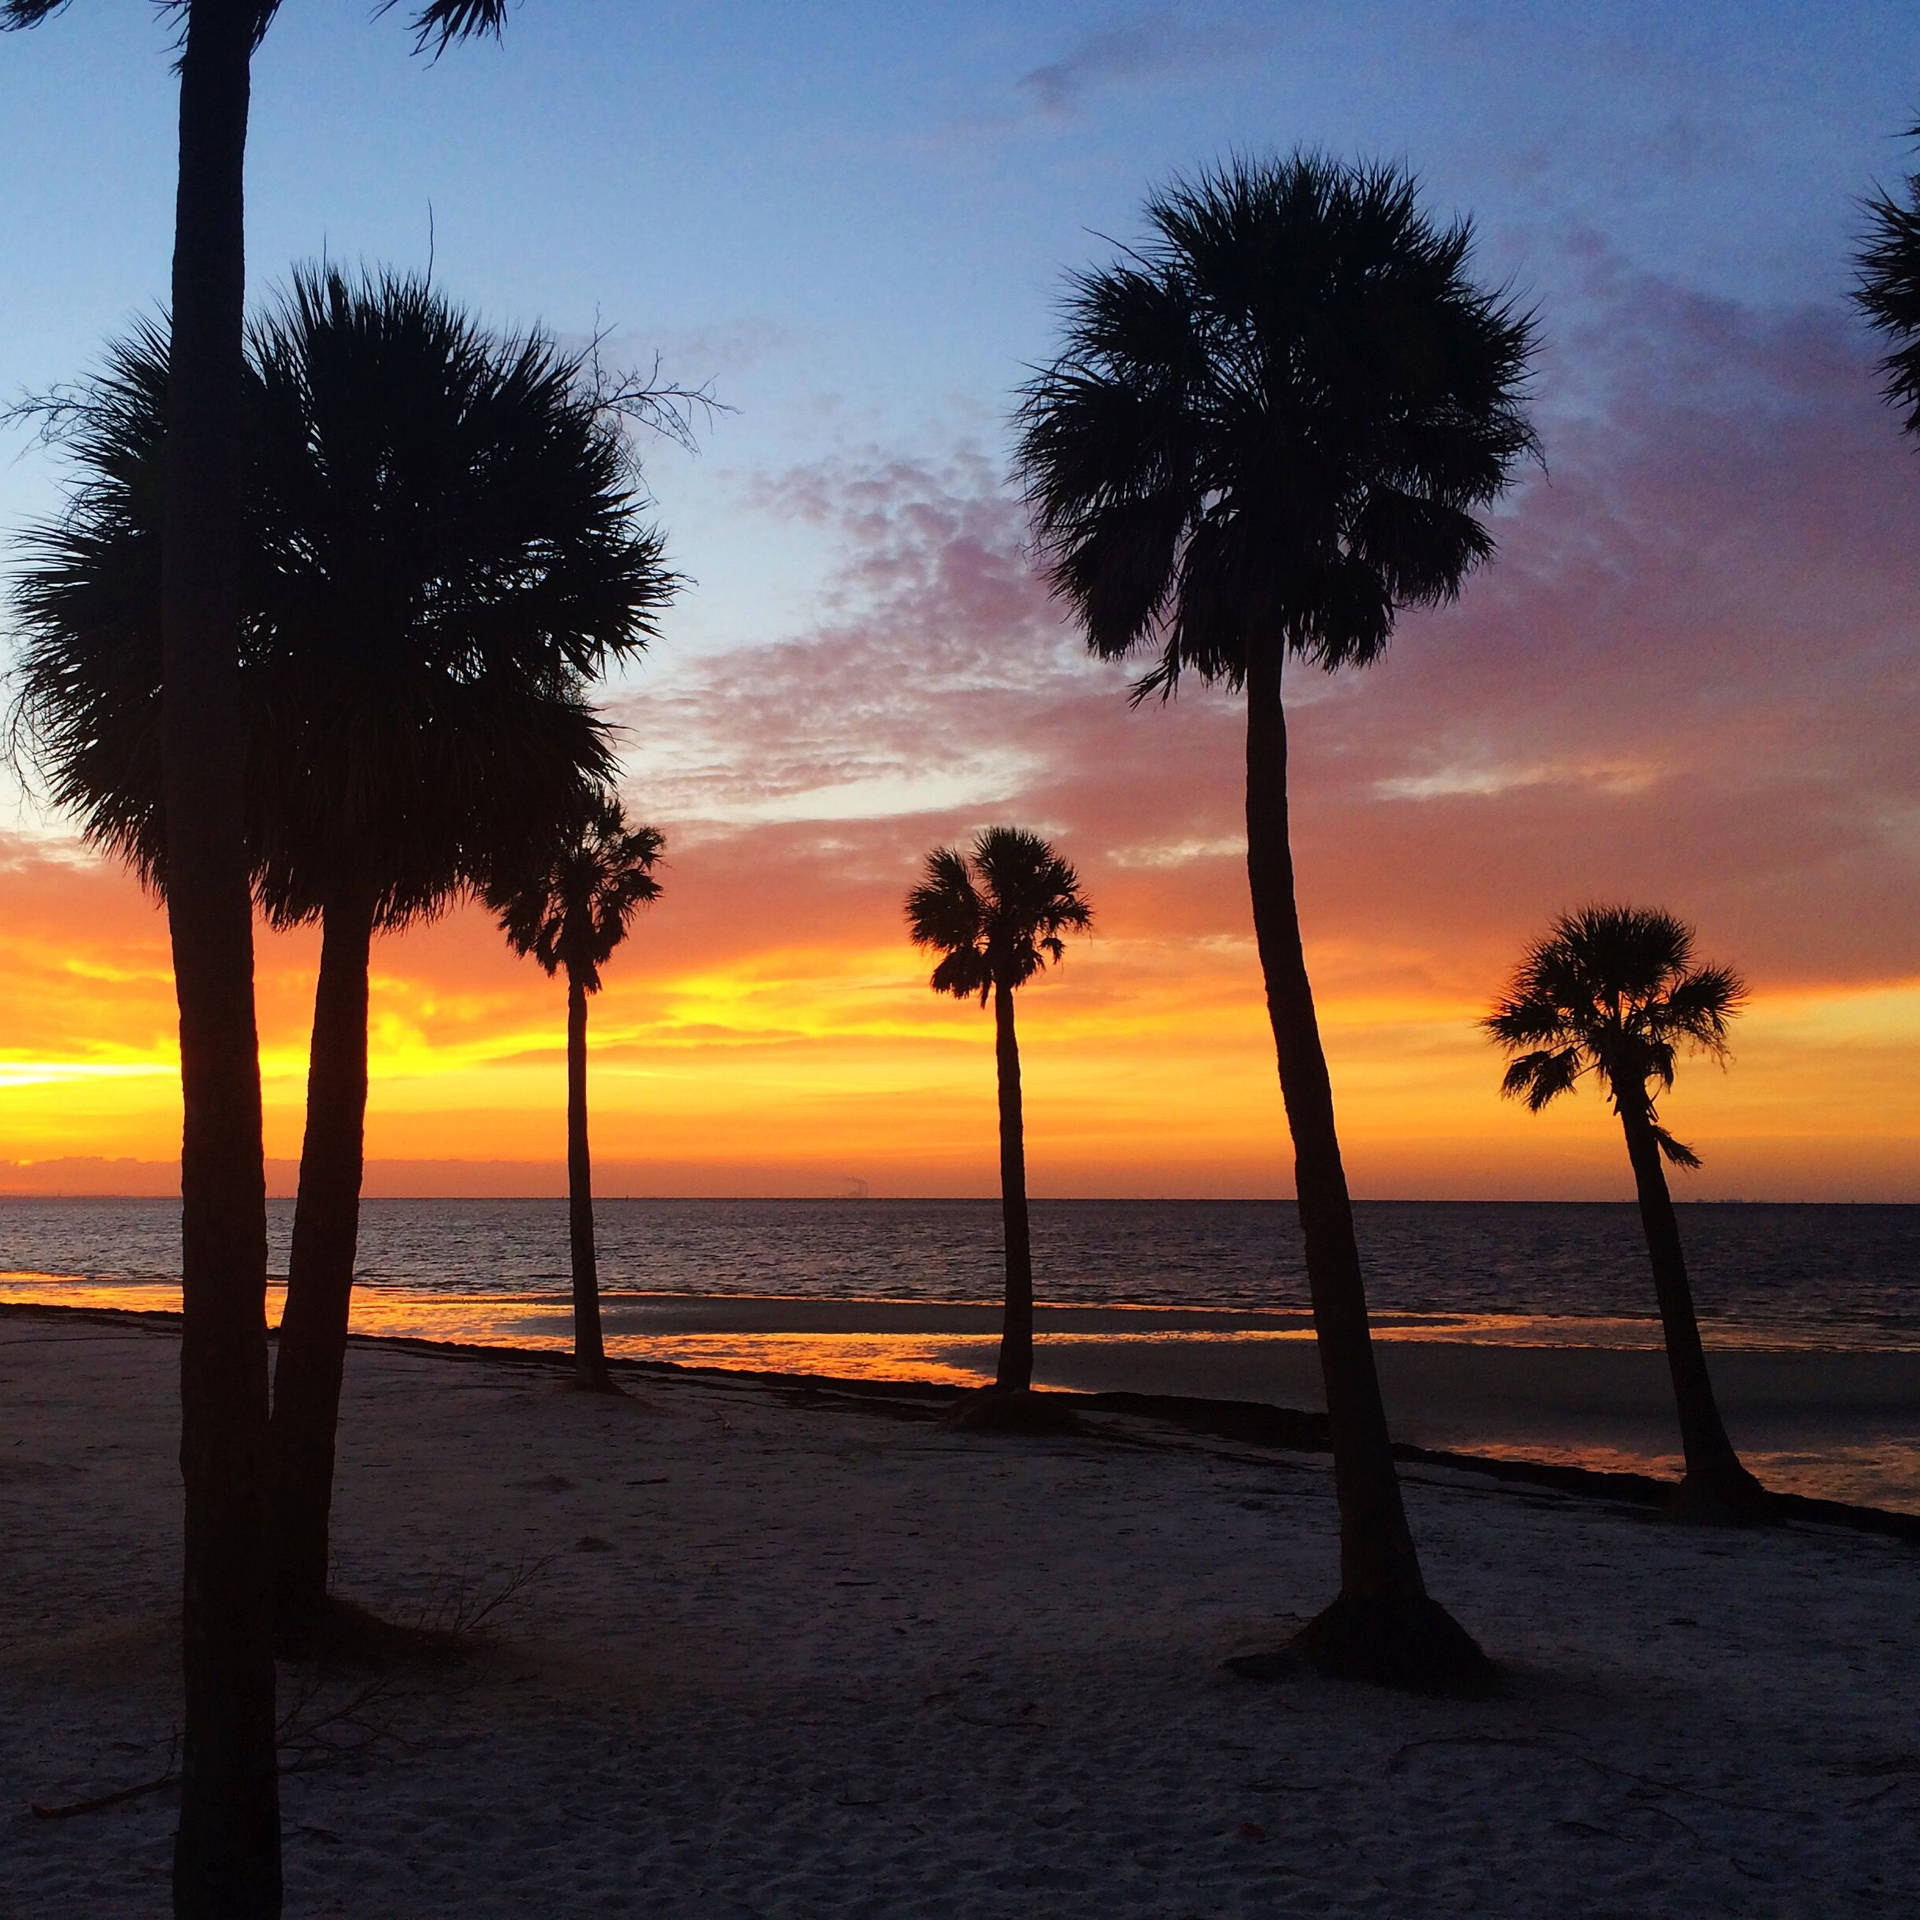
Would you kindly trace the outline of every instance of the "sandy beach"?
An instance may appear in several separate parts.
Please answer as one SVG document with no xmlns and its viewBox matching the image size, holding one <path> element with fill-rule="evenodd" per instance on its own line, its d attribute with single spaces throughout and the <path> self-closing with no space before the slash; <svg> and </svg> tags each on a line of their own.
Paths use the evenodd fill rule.
<svg viewBox="0 0 1920 1920">
<path fill-rule="evenodd" d="M 1079 1438 L 956 1435 L 918 1406 L 711 1375 L 635 1375 L 622 1401 L 577 1395 L 547 1366 L 358 1345 L 350 1355 L 337 1508 L 336 1589 L 393 1617 L 449 1619 L 520 1583 L 476 1632 L 463 1665 L 374 1677 L 283 1668 L 290 1915 L 1036 1916 L 1906 1914 L 1919 1909 L 1920 1548 L 1832 1528 L 1697 1532 L 1632 1507 L 1412 1467 L 1407 1492 L 1431 1582 L 1509 1671 L 1506 1694 L 1478 1705 L 1414 1700 L 1303 1676 L 1255 1685 L 1221 1663 L 1274 1642 L 1333 1591 L 1334 1514 L 1324 1461 L 1092 1414 Z M 171 1329 L 50 1314 L 0 1322 L 0 1510 L 9 1572 L 0 1590 L 0 1912 L 101 1917 L 162 1911 L 174 1796 L 165 1790 L 67 1819 L 36 1818 L 164 1772 L 179 1711 L 173 1647 L 178 1558 Z"/>
</svg>

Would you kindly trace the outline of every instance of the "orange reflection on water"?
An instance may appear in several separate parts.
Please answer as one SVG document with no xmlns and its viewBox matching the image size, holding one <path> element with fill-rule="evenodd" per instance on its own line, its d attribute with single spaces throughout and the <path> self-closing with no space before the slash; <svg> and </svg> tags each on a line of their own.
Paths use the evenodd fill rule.
<svg viewBox="0 0 1920 1920">
<path fill-rule="evenodd" d="M 923 1337 L 857 1331 L 757 1333 L 745 1330 L 716 1333 L 608 1334 L 605 1345 L 611 1356 L 691 1367 L 867 1379 L 904 1379 L 971 1387 L 994 1374 L 998 1338 L 964 1334 Z M 438 1293 L 360 1285 L 351 1297 L 350 1331 L 362 1335 L 565 1352 L 572 1347 L 572 1314 L 564 1295 L 511 1296 Z M 178 1314 L 181 1290 L 177 1281 L 96 1279 L 18 1271 L 0 1273 L 0 1303 Z M 276 1326 L 285 1302 L 284 1280 L 269 1285 L 266 1317 Z"/>
</svg>

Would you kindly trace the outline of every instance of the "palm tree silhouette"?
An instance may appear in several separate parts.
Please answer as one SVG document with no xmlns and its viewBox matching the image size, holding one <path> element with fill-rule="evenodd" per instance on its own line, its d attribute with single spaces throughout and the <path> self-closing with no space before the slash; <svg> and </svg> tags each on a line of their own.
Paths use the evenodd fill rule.
<svg viewBox="0 0 1920 1920">
<path fill-rule="evenodd" d="M 241 812 L 257 895 L 276 925 L 319 919 L 322 929 L 307 1120 L 271 1422 L 276 1602 L 283 1638 L 297 1642 L 315 1627 L 325 1598 L 333 1457 L 356 1239 L 366 1097 L 371 936 L 431 916 L 552 831 L 612 769 L 603 729 L 583 698 L 591 674 L 644 645 L 672 588 L 657 533 L 637 527 L 624 438 L 601 415 L 580 363 L 539 334 L 495 340 L 416 278 L 303 272 L 254 332 L 245 426 Z M 36 534 L 37 559 L 16 595 L 26 629 L 18 707 L 56 800 L 77 810 L 88 833 L 170 890 L 173 876 L 156 783 L 158 474 L 167 445 L 165 342 L 151 328 L 117 349 L 81 409 L 73 447 L 83 478 L 66 521 Z"/>
<path fill-rule="evenodd" d="M 1531 946 L 1483 1027 L 1512 1056 L 1501 1090 L 1537 1113 L 1592 1072 L 1607 1093 L 1622 1124 L 1647 1241 L 1683 1441 L 1685 1475 L 1679 1496 L 1683 1508 L 1701 1513 L 1755 1515 L 1766 1509 L 1765 1491 L 1737 1459 L 1713 1395 L 1663 1160 L 1690 1169 L 1701 1161 L 1659 1122 L 1653 1089 L 1671 1090 L 1679 1050 L 1694 1049 L 1725 1060 L 1728 1021 L 1746 998 L 1742 981 L 1731 969 L 1692 962 L 1692 929 L 1665 912 L 1642 908 L 1590 906 L 1556 918 L 1547 937 Z"/>
<path fill-rule="evenodd" d="M 1534 441 L 1520 405 L 1534 337 L 1531 318 L 1469 280 L 1470 223 L 1437 227 L 1419 210 L 1414 180 L 1393 166 L 1349 166 L 1303 151 L 1279 162 L 1239 158 L 1151 198 L 1148 239 L 1110 268 L 1075 276 L 1064 307 L 1065 351 L 1023 390 L 1018 460 L 1051 582 L 1083 622 L 1090 650 L 1107 659 L 1150 645 L 1160 656 L 1133 694 L 1171 696 L 1184 672 L 1246 692 L 1248 880 L 1283 1097 L 1295 1149 L 1296 1190 L 1332 1439 L 1341 1518 L 1341 1594 L 1299 1637 L 1303 1652 L 1329 1670 L 1419 1687 L 1478 1687 L 1490 1672 L 1478 1645 L 1426 1594 L 1393 1465 L 1327 1071 L 1300 939 L 1289 836 L 1282 664 L 1288 656 L 1325 669 L 1368 665 L 1385 650 L 1400 608 L 1445 603 L 1494 544 L 1477 514 L 1497 497 Z"/>
<path fill-rule="evenodd" d="M 1904 183 L 1904 198 L 1877 188 L 1863 204 L 1869 224 L 1854 258 L 1859 277 L 1853 292 L 1854 303 L 1894 346 L 1881 363 L 1886 400 L 1904 411 L 1903 428 L 1910 434 L 1920 433 L 1920 174 L 1909 174 Z M 1920 138 L 1920 127 L 1908 129 L 1907 138 Z"/>
<path fill-rule="evenodd" d="M 244 166 L 252 57 L 279 0 L 169 0 L 183 20 L 175 240 L 172 267 L 172 377 L 165 400 L 173 449 L 165 484 L 162 635 L 167 688 L 161 750 L 172 873 L 168 909 L 179 1013 L 182 1090 L 182 1474 L 185 1494 L 184 1735 L 172 1892 L 177 1913 L 278 1913 L 281 1895 L 272 1611 L 268 1603 L 264 1175 L 247 854 L 239 830 L 238 704 L 240 425 L 244 379 Z M 501 28 L 507 0 L 429 0 L 412 15 L 418 51 Z M 31 27 L 62 10 L 67 0 L 0 0 L 0 28 Z"/>
<path fill-rule="evenodd" d="M 664 837 L 650 826 L 630 826 L 616 796 L 609 791 L 598 794 L 531 871 L 503 867 L 491 880 L 486 894 L 515 953 L 535 958 L 550 976 L 565 969 L 568 998 L 567 1043 L 569 1216 L 576 1380 L 596 1391 L 617 1392 L 607 1368 L 600 1317 L 592 1204 L 586 1080 L 588 997 L 601 987 L 601 968 L 627 936 L 637 908 L 658 898 L 662 888 L 651 872 L 664 847 Z"/>
<path fill-rule="evenodd" d="M 929 982 L 934 991 L 994 1004 L 1005 1269 L 1005 1306 L 996 1377 L 997 1389 L 1023 1392 L 1030 1388 L 1033 1365 L 1033 1288 L 1024 1156 L 1023 1112 L 1014 994 L 1046 966 L 1064 958 L 1064 932 L 1089 929 L 1092 917 L 1074 869 L 1039 835 L 1008 826 L 980 831 L 968 855 L 950 847 L 937 847 L 926 858 L 924 879 L 907 895 L 906 910 L 912 941 L 942 954 Z"/>
</svg>

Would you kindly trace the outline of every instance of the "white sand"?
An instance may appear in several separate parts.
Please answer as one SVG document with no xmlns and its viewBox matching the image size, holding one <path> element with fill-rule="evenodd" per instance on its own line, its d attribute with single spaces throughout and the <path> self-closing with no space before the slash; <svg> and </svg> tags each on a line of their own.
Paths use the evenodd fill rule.
<svg viewBox="0 0 1920 1920">
<path fill-rule="evenodd" d="M 350 1357 L 336 1540 L 340 1591 L 399 1614 L 551 1554 L 464 1673 L 412 1677 L 330 1736 L 371 1745 L 284 1783 L 289 1914 L 365 1917 L 599 1914 L 1006 1920 L 1253 1915 L 1913 1915 L 1920 1905 L 1920 1550 L 1844 1532 L 1703 1533 L 1605 1504 L 1499 1489 L 1468 1475 L 1409 1474 L 1409 1497 L 1432 1585 L 1513 1673 L 1509 1695 L 1480 1705 L 1423 1702 L 1306 1677 L 1259 1687 L 1223 1673 L 1222 1657 L 1272 1640 L 1332 1592 L 1334 1515 L 1324 1465 L 1103 1418 L 1085 1440 L 968 1437 L 743 1382 L 648 1379 L 619 1404 L 583 1397 L 526 1368 L 360 1347 Z M 33 1819 L 27 1803 L 73 1801 L 159 1772 L 177 1716 L 171 1613 L 178 1578 L 172 1336 L 162 1329 L 11 1318 L 0 1339 L 0 1915 L 112 1917 L 165 1911 L 170 1792 L 64 1822 Z M 351 1693 L 334 1681 L 308 1718 Z"/>
</svg>

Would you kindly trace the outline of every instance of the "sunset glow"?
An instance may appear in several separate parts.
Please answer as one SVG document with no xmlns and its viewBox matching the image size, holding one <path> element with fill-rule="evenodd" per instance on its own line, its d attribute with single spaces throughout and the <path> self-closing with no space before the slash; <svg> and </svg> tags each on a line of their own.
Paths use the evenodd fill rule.
<svg viewBox="0 0 1920 1920">
<path fill-rule="evenodd" d="M 990 1193 L 995 1151 L 990 1019 L 926 992 L 918 957 L 891 932 L 895 903 L 876 887 L 850 899 L 847 945 L 738 942 L 665 899 L 612 970 L 593 1011 L 595 1145 L 607 1193 L 840 1192 L 856 1178 L 878 1193 Z M 1286 1143 L 1250 941 L 1235 931 L 1237 862 L 1217 856 L 1216 930 L 1149 934 L 1158 870 L 1085 862 L 1107 929 L 1021 998 L 1031 1175 L 1037 1194 L 1274 1194 L 1291 1190 Z M 167 1187 L 180 1114 L 162 919 L 127 877 L 15 845 L 15 919 L 7 934 L 0 1152 L 10 1190 L 153 1191 Z M 1473 954 L 1379 953 L 1354 942 L 1323 959 L 1321 1012 L 1356 1190 L 1368 1196 L 1622 1195 L 1623 1158 L 1605 1105 L 1590 1093 L 1535 1119 L 1496 1099 L 1498 1063 L 1473 1026 L 1482 1004 L 1448 984 L 1477 961 L 1491 987 L 1511 942 L 1492 936 Z M 511 958 L 486 915 L 471 909 L 375 948 L 369 1135 L 371 1192 L 552 1192 L 562 1190 L 562 996 L 542 973 Z M 1918 1197 L 1910 1144 L 1920 1132 L 1920 979 L 1763 986 L 1742 1022 L 1731 1070 L 1695 1066 L 1667 1110 L 1708 1161 L 1689 1189 L 1713 1197 Z M 268 1151 L 283 1192 L 299 1151 L 315 939 L 260 929 L 258 953 Z"/>
</svg>

